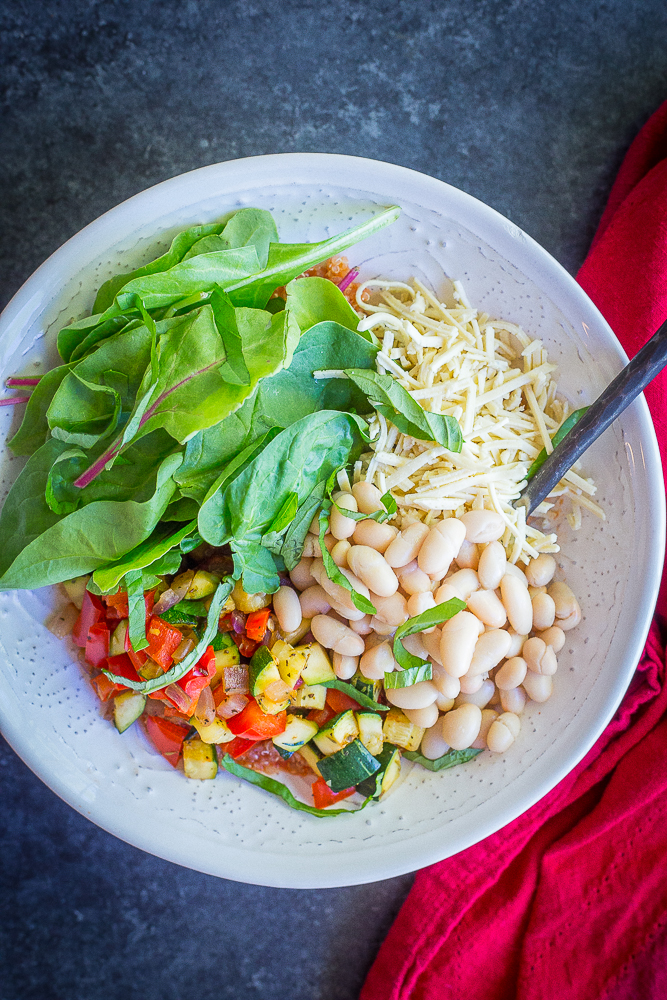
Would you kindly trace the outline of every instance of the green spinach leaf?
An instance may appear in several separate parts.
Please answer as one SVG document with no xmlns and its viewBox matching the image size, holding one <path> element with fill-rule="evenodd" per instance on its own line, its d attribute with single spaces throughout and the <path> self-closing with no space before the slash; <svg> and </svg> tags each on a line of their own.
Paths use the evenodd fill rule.
<svg viewBox="0 0 667 1000">
<path fill-rule="evenodd" d="M 46 442 L 49 432 L 49 427 L 47 417 L 47 412 L 55 395 L 63 381 L 70 371 L 71 365 L 61 365 L 44 374 L 32 392 L 25 409 L 23 419 L 17 432 L 8 442 L 9 446 L 16 455 L 31 455 Z"/>
<path fill-rule="evenodd" d="M 319 277 L 305 277 L 290 281 L 286 288 L 287 293 L 286 308 L 292 312 L 302 332 L 305 332 L 322 321 L 333 321 L 353 331 L 357 330 L 359 317 L 339 288 L 330 280 Z M 362 338 L 370 340 L 370 335 L 361 333 Z"/>
</svg>

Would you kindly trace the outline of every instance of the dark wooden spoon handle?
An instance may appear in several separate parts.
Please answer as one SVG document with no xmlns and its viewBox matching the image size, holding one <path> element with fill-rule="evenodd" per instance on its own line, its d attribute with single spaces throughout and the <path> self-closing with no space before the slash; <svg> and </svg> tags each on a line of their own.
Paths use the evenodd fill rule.
<svg viewBox="0 0 667 1000">
<path fill-rule="evenodd" d="M 527 515 L 531 513 L 546 497 L 583 453 L 667 365 L 667 320 L 646 344 L 612 381 L 544 462 L 541 467 L 524 489 L 515 506 L 525 506 Z"/>
</svg>

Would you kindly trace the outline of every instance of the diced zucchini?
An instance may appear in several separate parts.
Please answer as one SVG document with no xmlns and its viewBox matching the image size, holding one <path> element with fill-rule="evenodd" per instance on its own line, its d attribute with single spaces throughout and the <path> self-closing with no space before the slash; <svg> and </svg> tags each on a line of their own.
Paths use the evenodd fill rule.
<svg viewBox="0 0 667 1000">
<path fill-rule="evenodd" d="M 378 713 L 370 711 L 360 711 L 355 714 L 359 732 L 359 739 L 370 753 L 376 756 L 382 752 L 383 746 L 382 718 Z"/>
<path fill-rule="evenodd" d="M 382 691 L 382 680 L 370 680 L 365 677 L 358 671 L 351 679 L 349 683 L 355 687 L 361 692 L 377 702 Z"/>
<path fill-rule="evenodd" d="M 253 655 L 249 667 L 249 678 L 250 692 L 254 697 L 261 696 L 269 685 L 282 679 L 275 659 L 271 651 L 266 646 L 260 646 Z"/>
<path fill-rule="evenodd" d="M 247 614 L 261 609 L 271 604 L 271 596 L 264 593 L 249 594 L 243 588 L 240 580 L 237 580 L 233 589 L 231 596 L 236 607 L 243 612 Z"/>
<path fill-rule="evenodd" d="M 80 610 L 81 610 L 85 593 L 90 576 L 84 575 L 63 582 L 63 586 L 70 601 Z"/>
<path fill-rule="evenodd" d="M 184 741 L 183 748 L 183 760 L 185 776 L 192 779 L 203 780 L 215 778 L 218 768 L 217 756 L 214 746 L 204 742 L 199 737 Z"/>
<path fill-rule="evenodd" d="M 116 656 L 125 653 L 125 642 L 128 625 L 128 619 L 122 619 L 116 627 L 110 638 L 109 651 L 109 656 Z"/>
<path fill-rule="evenodd" d="M 310 629 L 311 620 L 304 618 L 298 628 L 292 632 L 284 634 L 283 637 L 286 642 L 293 645 L 305 636 Z"/>
<path fill-rule="evenodd" d="M 286 750 L 295 750 L 302 747 L 311 740 L 318 730 L 317 724 L 313 721 L 301 718 L 295 715 L 292 715 L 287 717 L 286 728 L 284 732 L 272 738 L 273 744 Z"/>
<path fill-rule="evenodd" d="M 323 757 L 318 766 L 321 774 L 333 792 L 338 792 L 356 785 L 368 778 L 380 769 L 380 761 L 370 754 L 359 740 L 355 739 L 347 745 L 331 755 Z"/>
<path fill-rule="evenodd" d="M 293 755 L 295 751 L 290 750 L 286 750 L 276 745 L 275 749 L 278 754 L 281 758 L 285 760 L 289 760 Z"/>
<path fill-rule="evenodd" d="M 223 676 L 223 672 L 226 668 L 238 665 L 240 662 L 240 654 L 238 648 L 231 637 L 229 633 L 220 633 L 214 638 L 222 640 L 216 644 L 219 648 L 214 645 L 216 671 L 211 680 L 211 687 L 215 688 L 220 682 Z"/>
<path fill-rule="evenodd" d="M 297 650 L 306 654 L 306 663 L 301 672 L 301 677 L 305 684 L 312 685 L 321 684 L 328 680 L 335 679 L 335 674 L 330 661 L 322 646 L 315 642 L 305 646 L 297 647 Z"/>
<path fill-rule="evenodd" d="M 115 697 L 113 706 L 114 716 L 114 723 L 119 733 L 122 733 L 140 717 L 144 710 L 146 703 L 146 696 L 140 692 L 128 691 L 120 694 Z"/>
<path fill-rule="evenodd" d="M 194 715 L 190 720 L 191 724 L 195 727 L 202 741 L 208 744 L 223 744 L 229 742 L 234 739 L 234 734 L 230 731 L 226 722 L 222 719 L 216 717 L 211 724 L 207 725 L 201 722 Z"/>
<path fill-rule="evenodd" d="M 365 796 L 373 795 L 374 798 L 378 798 L 389 790 L 399 776 L 401 767 L 401 757 L 400 750 L 394 745 L 387 743 L 381 753 L 376 756 L 380 765 L 380 770 L 370 778 L 358 784 L 357 790 Z M 377 791 L 377 775 L 381 776 L 380 787 Z"/>
<path fill-rule="evenodd" d="M 308 685 L 304 684 L 293 692 L 292 703 L 295 708 L 302 708 L 312 710 L 322 710 L 326 702 L 327 688 L 322 685 Z"/>
<path fill-rule="evenodd" d="M 200 600 L 214 593 L 220 582 L 220 578 L 212 574 L 202 570 L 198 570 L 195 574 L 191 583 L 184 597 L 189 600 Z"/>
<path fill-rule="evenodd" d="M 349 709 L 337 715 L 317 733 L 314 739 L 315 745 L 325 754 L 332 754 L 338 751 L 357 738 L 359 732 L 353 711 Z"/>
<path fill-rule="evenodd" d="M 392 708 L 386 715 L 383 726 L 383 738 L 385 742 L 392 743 L 407 750 L 414 751 L 418 750 L 425 731 L 426 730 L 413 724 L 401 710 L 396 708 Z"/>
<path fill-rule="evenodd" d="M 273 715 L 278 714 L 288 708 L 290 703 L 289 698 L 279 702 L 273 700 L 262 694 L 258 694 L 256 697 L 257 704 L 264 713 Z"/>
<path fill-rule="evenodd" d="M 303 650 L 297 649 L 281 639 L 277 639 L 271 647 L 271 652 L 277 662 L 278 669 L 281 677 L 288 687 L 293 688 L 298 680 L 306 664 L 306 655 Z"/>
<path fill-rule="evenodd" d="M 302 747 L 297 751 L 310 767 L 317 776 L 321 777 L 319 769 L 319 763 L 323 758 L 322 754 L 312 742 L 310 742 Z"/>
</svg>

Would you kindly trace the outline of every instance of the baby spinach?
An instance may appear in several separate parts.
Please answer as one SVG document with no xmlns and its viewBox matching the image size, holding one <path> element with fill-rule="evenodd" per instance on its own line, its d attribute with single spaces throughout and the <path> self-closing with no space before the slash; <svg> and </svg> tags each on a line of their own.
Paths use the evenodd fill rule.
<svg viewBox="0 0 667 1000">
<path fill-rule="evenodd" d="M 55 459 L 48 474 L 45 489 L 45 498 L 48 505 L 53 512 L 59 515 L 66 515 L 77 509 L 81 503 L 81 496 L 68 497 L 67 493 L 71 488 L 71 483 L 81 469 L 85 467 L 87 459 L 85 452 L 79 447 L 66 449 Z M 74 460 L 74 471 L 68 475 L 64 474 L 63 464 L 72 465 Z"/>
<path fill-rule="evenodd" d="M 225 346 L 226 360 L 219 370 L 220 375 L 226 382 L 249 386 L 251 380 L 244 356 L 242 339 L 238 329 L 235 309 L 226 293 L 221 288 L 216 288 L 211 295 L 210 302 L 216 326 Z"/>
<path fill-rule="evenodd" d="M 192 521 L 176 531 L 169 525 L 161 525 L 151 536 L 128 551 L 121 558 L 95 569 L 92 578 L 103 594 L 113 592 L 127 572 L 139 569 L 152 569 L 156 562 L 173 549 L 179 546 L 179 560 L 182 542 L 196 532 L 196 521 Z"/>
<path fill-rule="evenodd" d="M 121 395 L 112 385 L 88 381 L 75 369 L 67 375 L 49 408 L 47 415 L 52 436 L 69 444 L 89 448 L 112 432 L 117 427 L 121 412 Z M 69 400 L 71 396 L 76 396 L 76 401 L 62 407 L 63 396 Z M 124 378 L 120 373 L 110 372 L 109 375 L 116 376 L 118 380 Z"/>
<path fill-rule="evenodd" d="M 359 321 L 359 317 L 339 288 L 328 279 L 313 276 L 295 279 L 289 282 L 286 289 L 287 295 L 286 306 L 293 314 L 302 332 L 306 331 L 323 321 L 332 321 L 356 332 Z M 360 335 L 370 341 L 370 336 L 364 333 Z"/>
<path fill-rule="evenodd" d="M 404 670 L 417 669 L 425 665 L 425 661 L 407 651 L 400 639 L 425 630 L 453 617 L 460 611 L 465 610 L 466 603 L 457 598 L 453 598 L 445 602 L 427 610 L 419 615 L 410 618 L 397 629 L 394 636 L 393 647 L 394 658 Z"/>
<path fill-rule="evenodd" d="M 8 441 L 8 445 L 16 455 L 31 455 L 45 442 L 49 434 L 49 426 L 47 418 L 47 412 L 56 393 L 71 369 L 71 365 L 67 364 L 55 368 L 44 374 L 34 389 L 26 406 L 20 427 L 13 437 Z"/>
<path fill-rule="evenodd" d="M 268 211 L 255 208 L 245 208 L 235 213 L 225 226 L 222 235 L 231 248 L 236 248 L 246 246 L 253 246 L 256 250 L 261 269 L 266 267 L 271 243 L 277 243 L 279 239 L 278 232 L 274 220 Z"/>
</svg>

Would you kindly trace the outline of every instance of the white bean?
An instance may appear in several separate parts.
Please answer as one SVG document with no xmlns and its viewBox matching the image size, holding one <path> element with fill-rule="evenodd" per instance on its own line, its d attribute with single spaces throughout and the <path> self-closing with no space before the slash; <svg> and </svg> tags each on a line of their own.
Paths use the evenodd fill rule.
<svg viewBox="0 0 667 1000">
<path fill-rule="evenodd" d="M 436 687 L 441 695 L 448 699 L 455 699 L 459 694 L 461 689 L 460 680 L 447 673 L 442 665 L 437 662 L 432 662 L 432 682 Z"/>
<path fill-rule="evenodd" d="M 548 594 L 554 599 L 556 623 L 563 631 L 567 631 L 580 623 L 581 619 L 581 610 L 577 600 L 571 588 L 565 582 L 553 582 L 548 588 Z"/>
<path fill-rule="evenodd" d="M 318 558 L 321 554 L 318 538 L 314 534 L 308 533 L 305 538 L 303 551 L 302 554 L 302 558 L 308 558 L 311 562 L 314 558 Z"/>
<path fill-rule="evenodd" d="M 442 735 L 442 720 L 438 720 L 434 725 L 427 729 L 422 739 L 420 750 L 421 754 L 428 759 L 435 760 L 447 753 L 451 748 Z"/>
<path fill-rule="evenodd" d="M 460 692 L 466 695 L 470 695 L 474 694 L 480 690 L 484 682 L 484 678 L 482 674 L 476 675 L 465 674 L 460 679 Z"/>
<path fill-rule="evenodd" d="M 381 501 L 382 494 L 379 489 L 369 482 L 361 481 L 352 485 L 352 492 L 357 502 L 359 511 L 368 514 L 385 510 Z"/>
<path fill-rule="evenodd" d="M 477 570 L 479 565 L 480 557 L 478 546 L 464 538 L 462 545 L 455 559 L 456 564 L 462 569 L 467 568 Z"/>
<path fill-rule="evenodd" d="M 397 592 L 389 597 L 381 597 L 373 593 L 370 597 L 371 601 L 376 609 L 376 618 L 380 621 L 396 628 L 407 620 L 409 616 L 407 609 L 407 602 L 404 596 Z"/>
<path fill-rule="evenodd" d="M 507 574 L 515 577 L 527 587 L 528 585 L 527 579 L 525 573 L 516 565 L 508 561 L 505 568 Z"/>
<path fill-rule="evenodd" d="M 398 532 L 396 528 L 386 523 L 381 524 L 371 519 L 368 519 L 356 522 L 355 530 L 352 536 L 355 544 L 370 546 L 380 553 L 384 553 L 391 542 L 396 537 Z"/>
<path fill-rule="evenodd" d="M 369 634 L 372 632 L 371 615 L 365 614 L 360 620 L 350 622 L 350 627 L 358 634 L 364 636 Z"/>
<path fill-rule="evenodd" d="M 555 653 L 560 652 L 565 643 L 565 633 L 559 626 L 555 625 L 541 632 L 539 636 L 545 643 L 553 648 Z"/>
<path fill-rule="evenodd" d="M 302 591 L 315 584 L 315 580 L 310 571 L 312 563 L 312 559 L 304 557 L 303 556 L 299 562 L 289 574 L 291 581 L 298 590 Z"/>
<path fill-rule="evenodd" d="M 524 709 L 526 701 L 526 694 L 523 686 L 509 690 L 500 691 L 500 704 L 503 710 L 509 712 L 519 715 Z"/>
<path fill-rule="evenodd" d="M 470 595 L 472 593 L 480 588 L 480 582 L 476 571 L 469 569 L 463 569 L 454 573 L 443 581 L 442 587 L 436 592 L 436 603 L 444 603 L 439 596 L 441 590 L 445 587 L 450 587 L 460 599 L 466 601 Z"/>
<path fill-rule="evenodd" d="M 333 582 L 327 575 L 321 560 L 314 560 L 310 571 L 328 595 L 339 605 L 354 612 L 358 611 L 352 601 L 350 593 L 346 588 Z M 370 599 L 370 593 L 365 584 L 345 567 L 340 567 L 340 571 L 348 580 L 357 592 Z"/>
<path fill-rule="evenodd" d="M 385 551 L 384 557 L 389 565 L 395 569 L 406 565 L 416 557 L 424 540 L 429 532 L 429 527 L 421 522 L 414 522 L 398 534 Z"/>
<path fill-rule="evenodd" d="M 449 712 L 443 717 L 442 728 L 442 735 L 446 742 L 455 750 L 462 750 L 470 747 L 480 733 L 482 714 L 478 706 L 471 704 L 466 704 Z"/>
<path fill-rule="evenodd" d="M 347 565 L 347 554 L 351 547 L 351 543 L 346 539 L 342 539 L 337 542 L 331 551 L 331 555 L 334 561 L 339 567 Z"/>
<path fill-rule="evenodd" d="M 331 609 L 331 601 L 329 596 L 318 583 L 301 592 L 299 598 L 301 610 L 303 618 L 311 618 L 317 614 L 325 614 Z"/>
<path fill-rule="evenodd" d="M 346 619 L 346 623 L 363 619 L 365 616 L 364 612 L 350 605 L 351 603 L 346 606 L 337 603 L 333 597 L 328 598 L 330 599 L 332 610 L 341 616 L 341 618 Z"/>
<path fill-rule="evenodd" d="M 358 507 L 357 502 L 354 496 L 350 494 L 344 494 L 337 499 L 331 510 L 329 530 L 336 539 L 346 539 L 352 536 L 356 527 L 356 521 L 341 514 L 338 508 L 350 510 L 354 512 L 358 512 Z"/>
<path fill-rule="evenodd" d="M 419 593 L 431 592 L 433 585 L 431 579 L 424 571 L 419 568 L 416 560 L 412 560 L 407 566 L 399 568 L 397 575 L 401 588 L 410 596 Z"/>
<path fill-rule="evenodd" d="M 493 590 L 479 590 L 472 593 L 467 600 L 467 608 L 485 624 L 493 628 L 500 628 L 507 622 L 507 615 L 504 606 Z"/>
<path fill-rule="evenodd" d="M 353 677 L 357 671 L 359 659 L 359 656 L 349 656 L 334 652 L 332 658 L 333 668 L 338 678 L 345 681 Z"/>
<path fill-rule="evenodd" d="M 451 676 L 459 678 L 466 674 L 470 665 L 478 637 L 478 619 L 469 612 L 461 611 L 443 624 L 440 645 L 440 659 L 444 668 Z"/>
<path fill-rule="evenodd" d="M 365 583 L 369 590 L 382 597 L 391 597 L 398 589 L 398 580 L 393 570 L 379 552 L 369 546 L 361 545 L 353 545 L 347 553 L 347 563 L 352 572 Z"/>
<path fill-rule="evenodd" d="M 492 724 L 498 717 L 498 713 L 492 709 L 484 708 L 482 711 L 482 718 L 479 735 L 472 745 L 473 748 L 480 749 L 485 749 L 487 745 L 487 736 L 489 729 Z"/>
<path fill-rule="evenodd" d="M 543 553 L 533 559 L 531 559 L 526 568 L 526 576 L 531 586 L 546 586 L 552 581 L 556 568 L 556 562 L 552 555 Z"/>
<path fill-rule="evenodd" d="M 390 704 L 403 709 L 423 709 L 434 703 L 439 693 L 432 682 L 427 680 L 401 688 L 386 688 L 385 693 L 387 700 Z"/>
<path fill-rule="evenodd" d="M 511 746 L 519 732 L 520 728 L 520 722 L 519 717 L 510 713 L 503 713 L 493 722 L 488 731 L 487 738 L 487 746 L 490 751 L 496 753 L 503 753 Z"/>
<path fill-rule="evenodd" d="M 386 623 L 375 616 L 372 617 L 371 622 L 372 627 L 377 634 L 384 636 L 392 635 L 395 633 L 397 626 L 395 625 Z"/>
<path fill-rule="evenodd" d="M 495 687 L 493 680 L 488 679 L 483 681 L 477 690 L 471 693 L 464 693 L 463 688 L 456 700 L 455 707 L 458 707 L 463 704 L 476 704 L 480 709 L 484 709 L 494 695 Z"/>
<path fill-rule="evenodd" d="M 447 698 L 439 692 L 435 703 L 440 713 L 441 712 L 446 712 L 450 710 L 454 707 L 455 702 L 455 698 Z"/>
<path fill-rule="evenodd" d="M 409 616 L 412 617 L 418 616 L 428 609 L 435 607 L 434 595 L 430 592 L 425 593 L 418 593 L 413 595 L 408 599 L 407 606 Z"/>
<path fill-rule="evenodd" d="M 507 562 L 505 550 L 502 544 L 496 540 L 487 544 L 482 551 L 477 569 L 479 579 L 482 587 L 488 590 L 494 590 L 498 587 L 506 569 Z"/>
<path fill-rule="evenodd" d="M 508 657 L 516 656 L 520 654 L 524 643 L 528 635 L 520 635 L 511 629 L 507 629 L 511 639 L 511 644 L 507 654 Z"/>
<path fill-rule="evenodd" d="M 401 640 L 407 651 L 425 661 L 428 657 L 428 652 L 423 643 L 421 633 L 413 633 L 412 635 L 406 636 Z"/>
<path fill-rule="evenodd" d="M 552 597 L 546 593 L 538 593 L 532 598 L 533 616 L 533 628 L 536 630 L 544 630 L 553 626 L 555 618 L 555 603 Z"/>
<path fill-rule="evenodd" d="M 359 663 L 359 669 L 363 676 L 368 679 L 377 680 L 382 680 L 386 672 L 391 672 L 396 665 L 391 646 L 388 642 L 383 642 L 366 650 L 361 656 Z"/>
<path fill-rule="evenodd" d="M 526 661 L 521 656 L 515 656 L 507 659 L 497 671 L 494 678 L 496 686 L 502 691 L 508 691 L 519 687 L 523 682 L 526 675 L 527 667 Z"/>
<path fill-rule="evenodd" d="M 547 646 L 541 638 L 537 637 L 530 637 L 525 643 L 522 651 L 523 657 L 526 662 L 528 670 L 536 674 L 551 676 L 556 673 L 557 667 L 557 661 L 555 653 L 552 646 Z"/>
<path fill-rule="evenodd" d="M 311 630 L 316 640 L 324 647 L 349 656 L 360 656 L 364 651 L 364 643 L 362 638 L 351 630 L 348 626 L 326 615 L 315 615 L 311 621 Z"/>
<path fill-rule="evenodd" d="M 280 629 L 285 633 L 295 632 L 301 624 L 303 616 L 299 596 L 291 587 L 280 587 L 273 597 L 273 607 Z"/>
<path fill-rule="evenodd" d="M 553 690 L 552 676 L 538 674 L 528 671 L 523 683 L 523 687 L 530 698 L 537 703 L 541 703 L 546 702 L 551 695 Z"/>
<path fill-rule="evenodd" d="M 418 556 L 418 564 L 421 569 L 433 578 L 442 578 L 459 552 L 462 544 L 465 539 L 465 527 L 459 519 L 451 517 L 440 521 L 430 530 L 420 549 Z"/>
<path fill-rule="evenodd" d="M 499 721 L 503 723 L 512 733 L 515 739 L 518 737 L 521 729 L 521 720 L 515 713 L 505 712 L 499 716 Z"/>
<path fill-rule="evenodd" d="M 405 708 L 403 710 L 409 721 L 420 728 L 427 729 L 434 725 L 439 720 L 439 711 L 435 702 L 425 707 L 417 709 Z"/>
<path fill-rule="evenodd" d="M 427 651 L 429 656 L 439 664 L 441 656 L 440 650 L 441 628 L 435 627 L 434 629 L 424 633 L 422 641 Z"/>
<path fill-rule="evenodd" d="M 460 519 L 465 527 L 467 540 L 476 543 L 487 543 L 501 538 L 505 530 L 505 523 L 502 517 L 496 512 L 487 510 L 473 510 L 463 514 Z"/>
<path fill-rule="evenodd" d="M 529 585 L 528 588 L 529 595 L 532 601 L 535 596 L 548 593 L 546 586 L 542 587 L 536 587 Z"/>
<path fill-rule="evenodd" d="M 533 612 L 531 600 L 526 586 L 514 576 L 506 573 L 501 580 L 500 587 L 502 602 L 507 612 L 508 619 L 513 630 L 520 634 L 526 634 L 530 632 L 532 627 L 532 616 Z"/>
<path fill-rule="evenodd" d="M 479 636 L 476 643 L 469 669 L 470 674 L 486 673 L 495 667 L 501 660 L 505 658 L 511 642 L 508 632 L 503 629 L 492 629 Z"/>
</svg>

